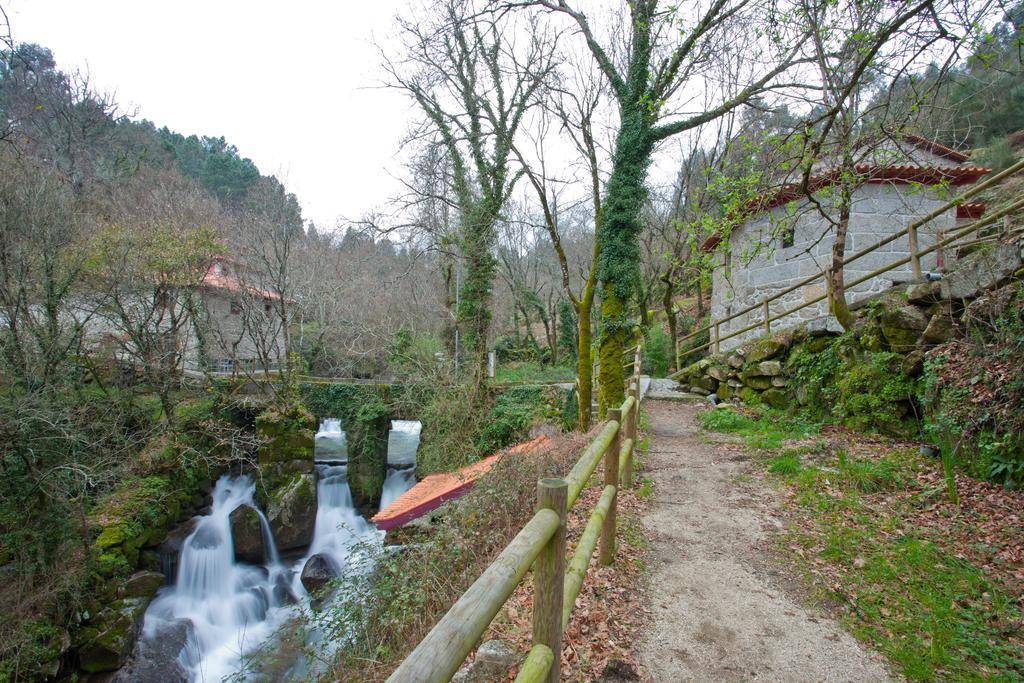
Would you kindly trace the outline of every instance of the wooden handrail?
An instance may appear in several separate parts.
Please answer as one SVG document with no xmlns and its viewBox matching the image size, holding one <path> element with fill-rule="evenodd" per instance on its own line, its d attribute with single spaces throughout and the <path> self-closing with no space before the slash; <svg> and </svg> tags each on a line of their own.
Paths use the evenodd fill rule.
<svg viewBox="0 0 1024 683">
<path fill-rule="evenodd" d="M 844 258 L 842 264 L 847 265 L 912 232 L 942 215 L 950 209 L 955 208 L 974 196 L 1024 169 L 1024 159 L 979 184 L 973 186 L 963 193 L 924 216 L 911 222 L 908 226 Z M 697 329 L 675 343 L 678 358 L 678 349 L 680 345 L 704 332 L 717 328 L 720 324 L 736 319 L 785 296 L 823 277 L 824 273 L 820 272 L 806 277 L 772 295 L 746 307 L 724 318 L 711 322 L 707 325 Z M 695 349 L 687 349 L 688 354 L 701 350 L 715 344 L 714 340 Z M 738 332 L 716 339 L 718 343 L 743 332 Z M 918 251 L 917 257 L 924 255 L 931 251 Z M 990 216 L 982 220 L 992 221 Z M 765 321 L 760 321 L 757 326 L 763 325 Z M 753 328 L 744 328 L 743 333 Z"/>
<path fill-rule="evenodd" d="M 387 679 L 391 683 L 428 683 L 449 681 L 532 565 L 534 568 L 533 645 L 515 681 L 523 683 L 553 682 L 558 680 L 561 636 L 581 588 L 591 558 L 600 542 L 602 563 L 610 564 L 615 558 L 617 492 L 624 486 L 631 486 L 640 401 L 641 338 L 634 351 L 634 374 L 629 378 L 627 396 L 619 408 L 609 410 L 609 417 L 564 479 L 538 481 L 538 511 Z M 590 517 L 567 568 L 565 560 L 565 518 L 603 458 L 605 463 L 603 491 Z"/>
</svg>

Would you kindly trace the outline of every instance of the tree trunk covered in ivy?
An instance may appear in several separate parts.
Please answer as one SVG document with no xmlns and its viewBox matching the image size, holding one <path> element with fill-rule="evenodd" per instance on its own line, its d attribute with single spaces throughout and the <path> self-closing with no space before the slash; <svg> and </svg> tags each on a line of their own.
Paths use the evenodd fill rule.
<svg viewBox="0 0 1024 683">
<path fill-rule="evenodd" d="M 599 350 L 600 370 L 599 397 L 599 416 L 603 418 L 608 409 L 618 406 L 624 399 L 623 353 L 633 324 L 628 308 L 639 280 L 640 250 L 638 236 L 641 228 L 640 211 L 646 196 L 646 174 L 654 144 L 651 132 L 653 121 L 645 96 L 647 92 L 647 57 L 635 53 L 649 49 L 649 40 L 639 40 L 635 30 L 632 65 L 628 88 L 631 94 L 620 102 L 621 126 L 617 136 L 612 172 L 606 187 L 600 235 L 601 243 L 598 272 L 602 296 Z M 647 35 L 640 31 L 640 38 Z"/>
</svg>

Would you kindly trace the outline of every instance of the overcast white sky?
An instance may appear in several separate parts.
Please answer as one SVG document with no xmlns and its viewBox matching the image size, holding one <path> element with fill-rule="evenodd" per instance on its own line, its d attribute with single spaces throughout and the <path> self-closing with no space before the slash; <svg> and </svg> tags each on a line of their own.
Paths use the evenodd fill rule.
<svg viewBox="0 0 1024 683">
<path fill-rule="evenodd" d="M 184 134 L 223 135 L 264 172 L 275 174 L 301 200 L 304 216 L 322 227 L 333 226 L 339 216 L 354 218 L 382 204 L 401 189 L 392 176 L 400 172 L 399 145 L 414 112 L 400 93 L 378 89 L 381 73 L 373 39 L 390 36 L 393 14 L 406 4 L 403 0 L 323 2 L 308 0 L 272 3 L 231 0 L 179 0 L 172 4 L 135 0 L 7 0 L 5 4 L 16 41 L 38 43 L 50 48 L 61 68 L 86 67 L 99 90 L 112 93 L 121 107 Z"/>
</svg>

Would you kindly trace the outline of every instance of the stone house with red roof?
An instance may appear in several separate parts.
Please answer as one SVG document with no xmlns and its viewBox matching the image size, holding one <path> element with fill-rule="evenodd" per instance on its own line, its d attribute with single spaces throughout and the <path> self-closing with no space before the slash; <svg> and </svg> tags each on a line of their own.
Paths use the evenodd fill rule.
<svg viewBox="0 0 1024 683">
<path fill-rule="evenodd" d="M 835 227 L 804 195 L 796 184 L 787 183 L 747 204 L 746 217 L 729 232 L 727 245 L 722 248 L 722 234 L 712 235 L 701 247 L 706 252 L 717 252 L 712 281 L 711 314 L 712 323 L 754 305 L 756 309 L 720 325 L 721 336 L 762 321 L 761 301 L 830 266 Z M 969 164 L 969 156 L 919 136 L 906 136 L 865 153 L 855 166 L 860 180 L 854 192 L 845 250 L 849 255 L 905 228 L 910 222 L 934 212 L 956 194 L 956 187 L 973 184 L 989 170 Z M 981 216 L 984 204 L 968 204 L 946 210 L 918 231 L 919 250 L 933 245 L 957 226 Z M 852 281 L 911 254 L 907 237 L 903 236 L 845 267 L 845 281 Z M 774 332 L 805 323 L 839 332 L 842 328 L 829 311 L 827 301 L 820 301 L 772 323 Z M 911 265 L 907 264 L 846 290 L 851 306 L 912 278 Z M 818 280 L 770 303 L 769 315 L 774 316 L 825 293 L 824 280 Z M 837 174 L 824 163 L 815 169 L 809 183 L 814 197 L 827 209 Z M 939 250 L 921 258 L 922 270 L 939 272 L 951 267 L 951 255 Z M 759 327 L 721 342 L 724 352 L 764 333 Z"/>
</svg>

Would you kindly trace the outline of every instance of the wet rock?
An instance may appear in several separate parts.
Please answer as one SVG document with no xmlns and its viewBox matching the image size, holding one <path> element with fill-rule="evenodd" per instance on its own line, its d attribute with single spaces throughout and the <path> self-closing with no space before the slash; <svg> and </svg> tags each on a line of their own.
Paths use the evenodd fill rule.
<svg viewBox="0 0 1024 683">
<path fill-rule="evenodd" d="M 314 529 L 317 507 L 315 474 L 293 474 L 275 488 L 267 491 L 261 496 L 266 517 L 279 550 L 284 551 L 306 547 L 311 542 Z"/>
<path fill-rule="evenodd" d="M 116 670 L 123 665 L 131 652 L 140 631 L 143 615 L 149 602 L 148 598 L 125 598 L 111 603 L 91 620 L 79 631 L 76 641 L 80 668 L 86 672 L 93 673 Z"/>
<path fill-rule="evenodd" d="M 321 552 L 310 557 L 303 567 L 300 579 L 303 585 L 310 594 L 316 594 L 326 585 L 338 575 L 338 567 L 330 557 Z"/>
<path fill-rule="evenodd" d="M 241 505 L 229 515 L 234 552 L 236 560 L 254 564 L 261 564 L 265 558 L 265 549 L 262 529 L 258 511 L 249 505 Z"/>
<path fill-rule="evenodd" d="M 122 587 L 119 592 L 122 597 L 151 599 L 165 582 L 165 577 L 163 573 L 152 571 L 140 571 L 130 576 Z"/>
<path fill-rule="evenodd" d="M 520 658 L 510 647 L 501 640 L 494 639 L 486 641 L 480 645 L 472 662 L 466 663 L 452 678 L 452 683 L 480 683 L 506 679 L 509 670 L 519 662 Z"/>
<path fill-rule="evenodd" d="M 297 598 L 292 590 L 289 578 L 290 573 L 279 573 L 276 578 L 273 589 L 273 597 L 275 605 L 287 605 L 294 604 L 297 600 Z"/>
<path fill-rule="evenodd" d="M 187 672 L 182 666 L 180 656 L 188 644 L 192 627 L 188 620 L 182 619 L 161 626 L 153 637 L 140 639 L 137 643 L 127 664 L 116 673 L 111 680 L 112 683 L 180 683 L 188 680 Z"/>
<path fill-rule="evenodd" d="M 201 517 L 194 517 L 169 532 L 157 549 L 160 557 L 160 568 L 168 583 L 173 583 L 176 578 L 177 568 L 182 546 L 187 538 L 195 529 Z"/>
</svg>

